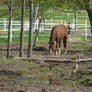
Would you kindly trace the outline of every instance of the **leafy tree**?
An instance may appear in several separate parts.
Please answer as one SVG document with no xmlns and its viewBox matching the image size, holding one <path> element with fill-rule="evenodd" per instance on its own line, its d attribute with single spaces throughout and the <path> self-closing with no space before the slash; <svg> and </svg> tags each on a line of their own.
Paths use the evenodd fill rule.
<svg viewBox="0 0 92 92">
<path fill-rule="evenodd" d="M 91 27 L 91 34 L 92 32 L 92 0 L 68 0 L 73 3 L 69 3 L 69 5 L 70 5 L 72 9 L 79 10 L 83 9 L 84 11 L 85 9 L 88 15 Z"/>
<path fill-rule="evenodd" d="M 92 32 L 92 0 L 52 0 L 54 1 L 50 0 L 47 0 L 47 7 L 45 8 L 49 9 L 47 8 L 52 8 L 56 9 L 60 11 L 64 11 L 65 12 L 67 10 L 72 10 L 72 12 L 76 12 L 78 10 L 86 10 L 86 11 L 88 15 L 91 27 L 91 34 Z"/>
<path fill-rule="evenodd" d="M 91 28 L 91 34 L 92 32 L 92 1 L 90 0 L 83 0 L 84 2 L 85 9 L 87 12 L 89 17 Z"/>
</svg>

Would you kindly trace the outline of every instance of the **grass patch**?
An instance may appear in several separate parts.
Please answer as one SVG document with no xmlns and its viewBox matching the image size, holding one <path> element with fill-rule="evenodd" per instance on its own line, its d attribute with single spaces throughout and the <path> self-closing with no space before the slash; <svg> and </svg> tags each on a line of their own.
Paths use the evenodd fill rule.
<svg viewBox="0 0 92 92">
<path fill-rule="evenodd" d="M 92 40 L 92 36 L 88 36 L 88 38 L 87 36 L 88 40 Z"/>
<path fill-rule="evenodd" d="M 92 81 L 91 74 L 92 72 L 88 72 L 88 70 L 84 72 L 83 71 L 82 69 L 81 72 L 82 73 L 73 74 L 71 78 L 70 75 L 70 73 L 68 73 L 72 70 L 73 70 L 74 65 L 72 63 L 70 64 L 62 64 L 58 66 L 57 67 L 58 70 L 63 72 L 64 74 L 64 76 L 62 77 L 60 72 L 58 72 L 53 66 L 52 70 L 48 70 L 50 69 L 48 67 L 44 67 L 38 64 L 32 62 L 17 60 L 9 58 L 11 59 L 9 59 L 3 58 L 5 59 L 0 58 L 0 78 L 2 78 L 8 80 L 8 79 L 11 80 L 9 79 L 19 80 L 29 83 L 29 82 L 32 83 L 45 84 L 49 83 L 49 79 L 51 78 L 53 83 L 57 83 L 56 84 L 58 83 L 57 80 L 61 81 L 65 83 L 65 85 L 71 85 L 69 86 L 76 85 L 81 85 L 87 87 L 92 87 Z M 52 64 L 51 62 L 50 65 Z M 87 68 L 86 66 L 85 68 Z M 90 65 L 91 67 L 91 64 Z M 55 84 L 54 85 L 55 87 Z"/>
<path fill-rule="evenodd" d="M 50 38 L 50 34 L 48 33 L 43 32 L 39 32 L 38 41 L 39 42 L 48 42 Z M 85 38 L 85 36 L 81 35 L 71 35 L 68 37 L 70 40 L 71 41 L 83 41 Z M 20 41 L 20 32 L 13 32 L 12 35 L 13 33 L 12 37 L 13 35 L 12 42 L 13 43 L 19 43 Z M 7 37 L 5 38 L 1 36 L 8 36 L 8 33 L 1 33 L 0 35 L 1 39 L 0 37 L 0 43 L 3 43 L 1 44 L 7 43 L 8 39 Z M 28 36 L 29 32 L 27 31 L 25 31 L 24 34 L 24 42 L 28 42 Z M 34 32 L 33 35 L 33 41 L 34 41 L 36 34 L 36 32 Z M 88 36 L 88 40 L 92 40 L 92 36 Z"/>
<path fill-rule="evenodd" d="M 44 43 L 44 41 L 47 42 L 49 41 L 49 33 L 41 32 L 39 32 L 39 37 L 38 41 L 41 42 L 43 41 Z M 20 32 L 13 32 L 12 34 L 13 38 L 12 39 L 12 43 L 19 43 L 20 41 Z M 8 37 L 8 33 L 1 33 L 0 36 L 3 38 L 0 38 L 0 43 L 5 44 L 3 43 L 7 43 L 8 39 L 7 35 Z M 24 34 L 24 42 L 28 42 L 28 38 L 29 32 L 25 31 Z M 34 32 L 33 35 L 33 41 L 34 41 L 36 34 L 36 32 Z M 1 36 L 7 36 L 5 38 Z"/>
<path fill-rule="evenodd" d="M 81 40 L 85 40 L 84 39 L 85 36 L 81 35 L 70 35 L 70 39 L 71 37 L 72 39 L 75 38 L 80 38 Z"/>
<path fill-rule="evenodd" d="M 84 78 L 82 79 L 78 82 L 84 86 L 88 87 L 92 87 L 92 80 L 91 80 L 88 78 Z"/>
</svg>

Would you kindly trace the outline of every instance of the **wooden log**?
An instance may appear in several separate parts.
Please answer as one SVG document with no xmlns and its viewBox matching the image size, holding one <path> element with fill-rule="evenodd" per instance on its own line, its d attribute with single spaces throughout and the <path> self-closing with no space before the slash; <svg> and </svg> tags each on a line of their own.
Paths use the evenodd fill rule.
<svg viewBox="0 0 92 92">
<path fill-rule="evenodd" d="M 73 60 L 71 59 L 57 59 L 53 58 L 55 59 L 51 58 L 49 58 L 45 59 L 47 58 L 43 59 L 35 58 L 29 59 L 31 58 L 18 57 L 14 57 L 14 59 L 17 59 L 25 61 L 29 61 L 42 62 L 52 62 L 61 63 L 68 62 L 72 63 L 70 62 L 74 63 L 85 62 L 91 62 L 92 60 L 92 58 L 82 59 Z"/>
</svg>

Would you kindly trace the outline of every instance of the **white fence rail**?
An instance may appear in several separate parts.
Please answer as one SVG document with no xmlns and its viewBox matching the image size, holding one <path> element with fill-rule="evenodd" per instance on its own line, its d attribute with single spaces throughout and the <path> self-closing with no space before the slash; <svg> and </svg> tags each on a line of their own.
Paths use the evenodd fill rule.
<svg viewBox="0 0 92 92">
<path fill-rule="evenodd" d="M 54 20 L 50 19 L 52 20 L 43 20 L 40 27 L 40 32 L 44 32 L 44 29 L 46 31 L 47 30 L 51 30 L 53 26 L 60 24 L 65 24 L 67 26 L 69 25 L 65 22 L 67 21 L 61 20 Z M 11 30 L 12 28 L 11 33 L 11 43 L 12 41 L 12 36 L 13 38 L 12 33 L 12 31 L 20 31 L 21 25 L 21 21 L 12 21 L 11 28 L 12 26 Z M 82 30 L 85 30 L 85 35 L 84 33 L 85 37 L 85 40 L 87 40 L 87 34 L 88 36 L 87 31 L 89 28 L 90 28 L 87 22 L 86 20 L 84 24 L 76 24 L 76 28 Z M 0 31 L 3 32 L 1 31 L 6 32 L 8 31 L 8 25 L 9 21 L 6 20 L 8 19 L 2 19 L 4 20 L 0 21 Z M 24 26 L 25 31 L 29 30 L 29 21 L 25 21 Z M 75 27 L 74 20 L 73 23 L 70 25 L 72 25 L 72 29 L 74 29 Z M 5 36 L 1 36 L 4 38 L 5 38 Z M 38 25 L 38 24 L 37 23 L 37 25 Z M 34 27 L 34 26 L 33 25 L 33 27 Z M 16 37 L 17 37 L 17 36 L 16 35 Z"/>
<path fill-rule="evenodd" d="M 43 32 L 45 30 L 51 30 L 53 26 L 60 24 L 65 24 L 67 27 L 68 23 L 67 25 L 66 21 L 62 20 L 54 20 L 50 19 L 52 20 L 43 20 L 40 27 L 40 32 Z M 0 31 L 6 31 L 4 32 L 8 31 L 8 22 L 10 22 L 6 20 L 8 19 L 3 19 L 5 20 L 0 21 Z M 12 30 L 13 31 L 20 31 L 21 23 L 21 21 L 12 21 L 12 26 L 11 24 Z M 76 24 L 76 28 L 79 29 L 84 30 L 85 29 L 85 25 L 88 30 L 90 28 L 88 24 L 87 25 L 87 21 L 85 21 L 85 23 L 81 24 Z M 26 25 L 24 27 L 25 31 L 29 30 L 29 21 L 25 21 L 24 25 Z M 71 24 L 73 29 L 74 29 L 75 25 L 73 20 L 73 23 Z M 84 24 L 86 23 L 86 25 Z M 37 23 L 37 25 L 38 25 L 38 24 Z"/>
</svg>

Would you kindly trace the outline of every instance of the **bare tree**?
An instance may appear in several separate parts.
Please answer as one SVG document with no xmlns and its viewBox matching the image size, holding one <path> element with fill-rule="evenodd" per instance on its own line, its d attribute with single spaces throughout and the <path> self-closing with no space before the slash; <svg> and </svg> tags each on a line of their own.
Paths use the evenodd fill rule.
<svg viewBox="0 0 92 92">
<path fill-rule="evenodd" d="M 22 9 L 21 13 L 22 11 L 21 22 L 21 26 L 20 39 L 20 51 L 19 56 L 22 57 L 23 56 L 24 44 L 24 23 L 25 11 L 25 0 L 22 0 Z"/>
<path fill-rule="evenodd" d="M 31 58 L 32 58 L 32 32 L 33 20 L 33 0 L 29 0 L 30 12 L 30 20 L 29 33 L 29 37 L 28 50 L 28 57 Z"/>
<path fill-rule="evenodd" d="M 44 0 L 44 3 L 42 7 L 41 18 L 39 22 L 37 34 L 36 33 L 35 39 L 33 45 L 33 49 L 34 47 L 36 42 L 39 32 L 40 25 L 42 20 L 45 9 L 45 5 L 47 0 Z"/>
<path fill-rule="evenodd" d="M 13 0 L 10 0 L 9 11 L 10 13 L 9 20 L 8 33 L 8 40 L 7 53 L 7 58 L 9 58 L 10 52 L 10 34 L 11 26 L 12 16 L 12 12 Z"/>
</svg>

